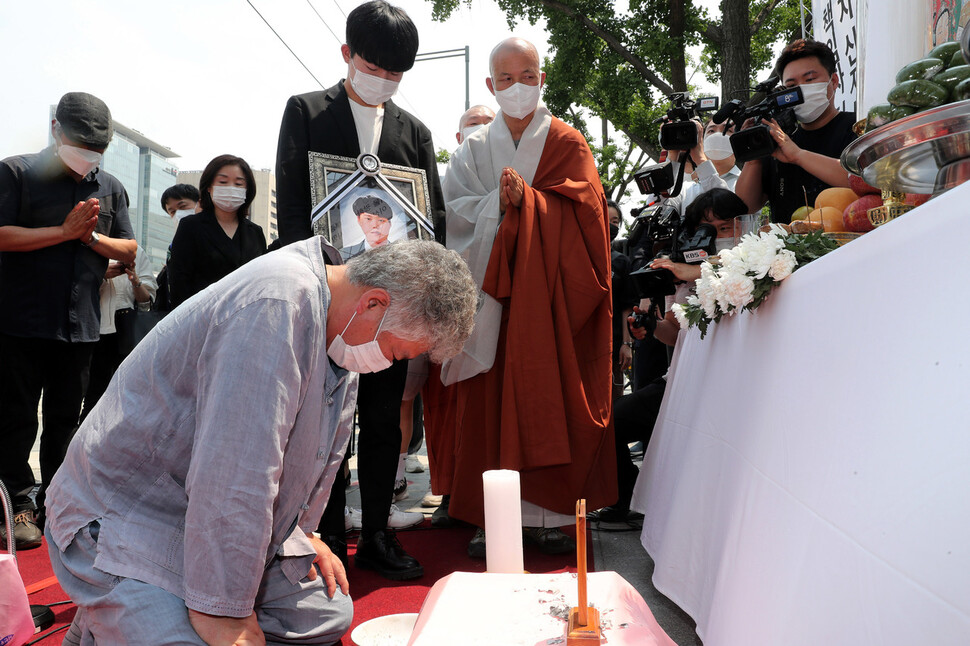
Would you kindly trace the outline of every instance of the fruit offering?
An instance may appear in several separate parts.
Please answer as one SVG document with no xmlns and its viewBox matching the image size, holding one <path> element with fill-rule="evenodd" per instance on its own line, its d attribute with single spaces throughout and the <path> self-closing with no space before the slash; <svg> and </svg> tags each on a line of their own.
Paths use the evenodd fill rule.
<svg viewBox="0 0 970 646">
<path fill-rule="evenodd" d="M 823 231 L 828 232 L 840 232 L 846 230 L 843 221 L 843 209 L 832 206 L 825 206 L 812 211 L 807 218 L 807 223 L 814 224 L 820 223 Z"/>
<path fill-rule="evenodd" d="M 884 205 L 881 195 L 875 194 L 869 194 L 861 197 L 847 206 L 842 215 L 845 230 L 852 232 L 863 233 L 873 230 L 874 227 L 868 217 L 868 210 Z"/>
<path fill-rule="evenodd" d="M 883 206 L 888 202 L 884 202 L 884 194 L 878 189 L 868 184 L 859 176 L 849 173 L 848 181 L 853 200 L 845 206 L 842 213 L 843 230 L 855 233 L 865 233 L 875 228 L 868 216 L 868 210 Z M 923 204 L 933 196 L 926 194 L 911 194 L 907 193 L 904 198 L 900 198 L 904 204 L 913 207 Z M 819 195 L 820 199 L 828 191 L 839 191 L 840 193 L 833 193 L 828 199 L 829 203 L 833 204 L 837 202 L 836 198 L 845 199 L 842 192 L 850 189 L 827 189 Z M 826 231 L 831 231 L 826 225 Z"/>
<path fill-rule="evenodd" d="M 830 207 L 838 210 L 840 214 L 845 208 L 849 204 L 857 199 L 856 193 L 850 188 L 830 187 L 820 192 L 815 201 L 815 209 L 821 209 L 826 207 Z"/>
</svg>

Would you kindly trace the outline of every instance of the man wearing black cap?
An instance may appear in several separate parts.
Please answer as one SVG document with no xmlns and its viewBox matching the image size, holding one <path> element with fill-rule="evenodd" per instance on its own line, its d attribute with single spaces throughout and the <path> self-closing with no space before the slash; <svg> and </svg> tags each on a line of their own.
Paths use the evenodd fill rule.
<svg viewBox="0 0 970 646">
<path fill-rule="evenodd" d="M 54 144 L 39 153 L 14 156 L 0 162 L 0 307 L 0 440 L 5 448 L 0 454 L 0 477 L 13 499 L 15 545 L 20 548 L 40 545 L 45 489 L 61 462 L 79 416 L 92 350 L 99 337 L 100 318 L 99 291 L 110 258 L 131 265 L 137 249 L 128 215 L 128 197 L 120 181 L 97 168 L 113 134 L 110 110 L 100 99 L 84 92 L 66 93 L 59 102 L 51 126 Z M 36 483 L 28 460 L 37 432 L 37 409 L 43 391 L 43 431 L 40 456 L 42 481 L 35 505 L 28 496 Z M 6 546 L 6 529 L 0 529 L 0 543 Z"/>
</svg>

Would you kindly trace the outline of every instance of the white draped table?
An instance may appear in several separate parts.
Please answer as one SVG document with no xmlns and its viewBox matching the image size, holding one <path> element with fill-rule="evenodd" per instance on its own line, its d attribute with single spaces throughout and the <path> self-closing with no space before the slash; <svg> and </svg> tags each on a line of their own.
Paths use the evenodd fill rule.
<svg viewBox="0 0 970 646">
<path fill-rule="evenodd" d="M 500 574 L 456 572 L 437 581 L 424 601 L 409 641 L 408 646 L 546 646 L 558 644 L 565 646 L 569 610 L 578 604 L 576 574 L 564 573 L 532 574 Z M 589 572 L 588 579 L 588 602 L 599 611 L 604 643 L 613 646 L 676 646 L 659 625 L 643 599 L 631 585 L 615 572 Z"/>
<path fill-rule="evenodd" d="M 696 330 L 681 334 L 665 399 L 637 484 L 633 507 L 645 514 L 642 543 L 656 562 L 654 584 L 695 619 L 705 646 L 970 645 L 970 285 L 970 185 L 963 185 L 794 273 L 758 311 L 722 320 L 701 340 Z"/>
</svg>

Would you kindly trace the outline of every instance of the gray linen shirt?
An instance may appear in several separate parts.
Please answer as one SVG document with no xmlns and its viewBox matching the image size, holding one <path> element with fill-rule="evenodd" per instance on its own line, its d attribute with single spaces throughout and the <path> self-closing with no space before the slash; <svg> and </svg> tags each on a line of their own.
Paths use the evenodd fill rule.
<svg viewBox="0 0 970 646">
<path fill-rule="evenodd" d="M 95 568 L 156 585 L 184 599 L 188 608 L 215 615 L 242 617 L 251 613 L 265 567 L 275 555 L 294 584 L 307 575 L 314 551 L 305 533 L 316 529 L 347 443 L 356 399 L 357 376 L 333 365 L 326 354 L 326 319 L 330 298 L 320 238 L 311 238 L 257 259 L 207 288 L 168 315 L 126 359 L 73 441 L 47 493 L 48 525 L 57 547 L 63 551 L 81 528 L 96 520 L 101 524 Z"/>
</svg>

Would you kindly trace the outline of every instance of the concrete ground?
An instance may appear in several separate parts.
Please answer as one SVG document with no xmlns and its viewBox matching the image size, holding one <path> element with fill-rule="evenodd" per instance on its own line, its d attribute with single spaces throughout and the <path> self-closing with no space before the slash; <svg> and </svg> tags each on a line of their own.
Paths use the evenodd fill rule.
<svg viewBox="0 0 970 646">
<path fill-rule="evenodd" d="M 599 528 L 596 523 L 591 524 L 593 542 L 594 566 L 597 571 L 616 571 L 638 590 L 645 600 L 660 625 L 679 646 L 702 646 L 702 642 L 696 634 L 694 621 L 676 605 L 654 588 L 651 580 L 654 564 L 640 543 L 639 519 L 625 525 L 605 524 Z M 405 473 L 409 483 L 407 498 L 396 503 L 403 510 L 423 513 L 429 518 L 434 509 L 421 506 L 422 498 L 430 491 L 430 478 L 427 468 L 428 462 L 426 451 L 423 446 L 418 456 L 426 471 L 419 473 Z M 31 453 L 30 462 L 36 477 L 40 479 L 38 439 Z M 359 507 L 359 492 L 355 485 L 347 491 L 348 505 Z M 353 473 L 351 482 L 356 482 L 356 458 L 352 457 L 350 462 Z"/>
</svg>

